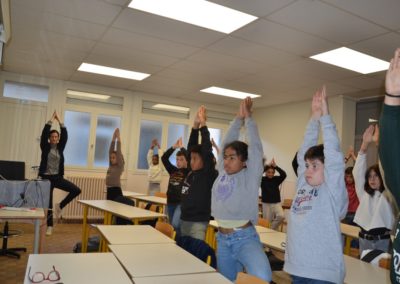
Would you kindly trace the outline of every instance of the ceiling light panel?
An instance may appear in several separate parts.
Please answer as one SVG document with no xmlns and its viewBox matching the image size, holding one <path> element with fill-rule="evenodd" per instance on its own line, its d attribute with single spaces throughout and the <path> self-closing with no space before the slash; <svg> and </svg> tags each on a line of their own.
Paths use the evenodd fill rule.
<svg viewBox="0 0 400 284">
<path fill-rule="evenodd" d="M 385 70 L 387 70 L 389 66 L 389 62 L 373 57 L 351 49 L 344 47 L 343 47 L 315 55 L 310 57 L 310 58 L 330 64 L 354 71 L 363 74 L 367 74 Z"/>
<path fill-rule="evenodd" d="M 202 92 L 209 93 L 217 95 L 225 96 L 239 99 L 243 99 L 247 97 L 255 98 L 260 97 L 260 95 L 243 92 L 227 89 L 213 86 L 208 88 L 200 90 Z"/>
<path fill-rule="evenodd" d="M 257 19 L 257 17 L 211 2 L 202 0 L 132 0 L 128 6 L 128 7 L 139 10 L 191 24 L 213 30 L 228 34 L 244 26 Z"/>
<path fill-rule="evenodd" d="M 150 76 L 150 74 L 121 69 L 104 66 L 86 63 L 83 63 L 79 66 L 78 71 L 80 71 L 98 74 L 122 78 L 136 80 L 142 80 Z"/>
</svg>

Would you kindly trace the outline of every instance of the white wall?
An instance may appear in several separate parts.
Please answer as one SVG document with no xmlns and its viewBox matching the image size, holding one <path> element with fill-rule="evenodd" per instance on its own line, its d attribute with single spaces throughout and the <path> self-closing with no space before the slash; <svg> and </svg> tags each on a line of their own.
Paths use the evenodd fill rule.
<svg viewBox="0 0 400 284">
<path fill-rule="evenodd" d="M 276 163 L 286 171 L 288 176 L 282 189 L 283 198 L 290 198 L 294 190 L 296 179 L 291 163 L 297 150 L 301 145 L 306 125 L 310 117 L 311 100 L 306 101 L 255 109 L 254 114 L 254 118 L 258 125 L 260 134 L 263 144 L 264 154 L 268 162 L 273 158 L 275 158 Z M 339 136 L 341 140 L 342 149 L 346 152 L 350 141 L 354 141 L 354 135 L 356 110 L 355 101 L 351 99 L 341 96 L 329 98 L 329 104 L 330 112 L 336 124 Z"/>
</svg>

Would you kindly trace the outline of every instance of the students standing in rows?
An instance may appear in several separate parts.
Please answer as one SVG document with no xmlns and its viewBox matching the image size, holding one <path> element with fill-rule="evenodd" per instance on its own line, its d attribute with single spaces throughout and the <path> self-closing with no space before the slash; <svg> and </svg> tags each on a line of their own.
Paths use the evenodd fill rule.
<svg viewBox="0 0 400 284">
<path fill-rule="evenodd" d="M 214 157 L 212 153 L 212 147 L 210 139 L 210 134 L 206 124 L 206 110 L 204 106 L 201 106 L 196 115 L 189 139 L 188 146 L 190 165 L 191 170 L 187 176 L 182 187 L 181 204 L 181 236 L 188 236 L 202 240 L 205 240 L 205 235 L 209 222 L 211 214 L 211 189 L 214 181 L 218 174 L 215 167 Z M 201 143 L 198 145 L 199 131 L 201 134 Z"/>
<path fill-rule="evenodd" d="M 47 226 L 46 235 L 51 235 L 53 230 L 53 192 L 55 187 L 61 190 L 68 192 L 68 195 L 59 203 L 55 204 L 55 212 L 56 218 L 60 217 L 64 207 L 81 193 L 81 190 L 74 184 L 64 178 L 64 154 L 63 154 L 68 138 L 67 130 L 64 124 L 60 120 L 55 110 L 52 117 L 45 125 L 42 131 L 40 143 L 41 153 L 41 160 L 39 168 L 39 175 L 42 179 L 46 179 L 50 181 L 50 191 L 49 206 L 47 216 Z M 61 134 L 55 129 L 51 129 L 54 121 L 58 122 L 60 128 Z"/>
</svg>

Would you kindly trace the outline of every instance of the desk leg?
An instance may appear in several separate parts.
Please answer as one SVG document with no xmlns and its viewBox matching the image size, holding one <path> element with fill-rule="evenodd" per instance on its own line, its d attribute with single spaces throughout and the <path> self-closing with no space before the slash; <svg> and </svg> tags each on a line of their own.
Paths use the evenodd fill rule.
<svg viewBox="0 0 400 284">
<path fill-rule="evenodd" d="M 40 221 L 39 219 L 35 219 L 34 224 L 34 247 L 33 252 L 34 254 L 38 254 L 39 253 L 39 249 L 40 233 Z"/>
<path fill-rule="evenodd" d="M 132 218 L 132 222 L 135 224 L 133 225 L 139 225 L 139 219 L 138 218 L 134 218 L 133 220 Z"/>
<path fill-rule="evenodd" d="M 87 252 L 88 232 L 89 233 L 88 227 L 87 225 L 88 207 L 88 205 L 84 204 L 83 205 L 83 219 L 82 236 L 82 242 L 81 251 L 82 253 Z"/>
<path fill-rule="evenodd" d="M 345 245 L 344 254 L 349 255 L 350 255 L 351 242 L 352 238 L 348 236 L 345 236 Z"/>
</svg>

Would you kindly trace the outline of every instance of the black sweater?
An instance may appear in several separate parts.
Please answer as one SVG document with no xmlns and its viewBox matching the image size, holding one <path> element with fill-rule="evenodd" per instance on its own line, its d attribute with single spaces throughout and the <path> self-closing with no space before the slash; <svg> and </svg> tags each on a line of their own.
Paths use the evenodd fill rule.
<svg viewBox="0 0 400 284">
<path fill-rule="evenodd" d="M 187 176 L 182 187 L 181 204 L 181 219 L 185 221 L 196 222 L 208 222 L 211 215 L 211 192 L 213 184 L 218 175 L 213 158 L 211 141 L 210 140 L 210 134 L 207 127 L 205 126 L 199 129 L 192 129 L 189 140 L 188 147 L 189 153 L 192 146 L 199 144 L 198 143 L 199 130 L 201 134 L 202 139 L 201 144 L 201 155 L 204 165 L 202 169 L 190 172 Z"/>
<path fill-rule="evenodd" d="M 279 185 L 286 179 L 286 172 L 277 166 L 274 168 L 278 171 L 279 175 L 280 176 L 275 176 L 271 178 L 269 178 L 265 176 L 262 177 L 261 185 L 262 195 L 262 202 L 265 203 L 277 203 L 281 202 Z"/>
<path fill-rule="evenodd" d="M 188 167 L 179 169 L 177 167 L 170 163 L 169 159 L 175 149 L 171 147 L 164 153 L 161 159 L 165 168 L 170 176 L 168 185 L 167 196 L 167 204 L 180 204 L 182 187 L 184 181 L 189 171 Z M 187 152 L 185 148 L 181 148 L 180 151 L 184 153 L 184 154 L 187 159 Z"/>
<path fill-rule="evenodd" d="M 42 150 L 41 156 L 41 160 L 39 168 L 39 175 L 42 176 L 44 175 L 47 169 L 47 163 L 48 155 L 51 149 L 51 146 L 48 140 L 51 128 L 51 124 L 47 123 L 44 127 L 42 131 L 40 144 L 41 152 Z M 59 143 L 57 145 L 57 149 L 59 153 L 60 157 L 59 168 L 59 175 L 62 176 L 64 175 L 64 156 L 63 154 L 68 138 L 67 130 L 65 126 L 61 126 L 60 129 L 61 130 Z"/>
</svg>

